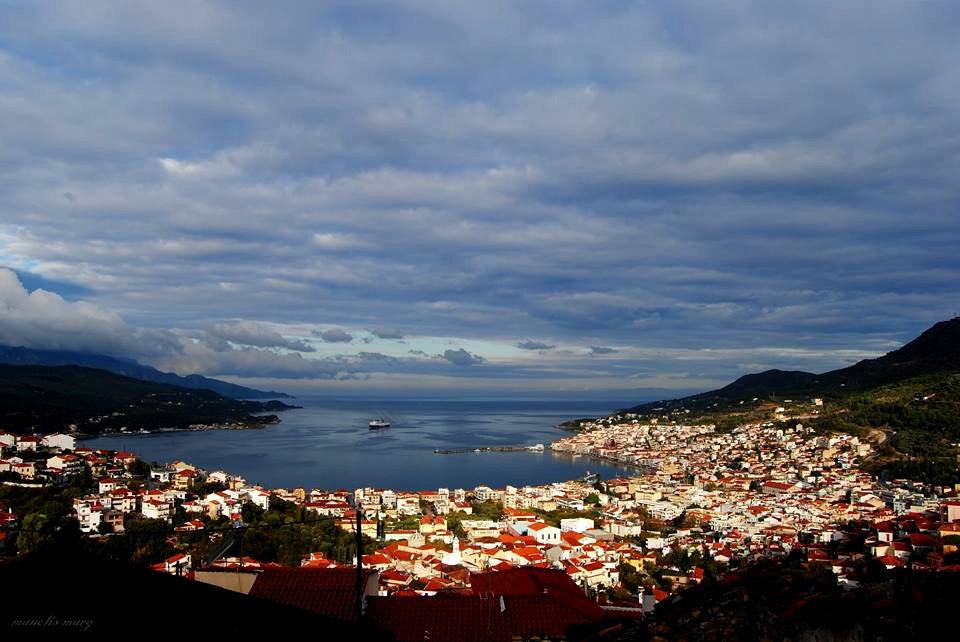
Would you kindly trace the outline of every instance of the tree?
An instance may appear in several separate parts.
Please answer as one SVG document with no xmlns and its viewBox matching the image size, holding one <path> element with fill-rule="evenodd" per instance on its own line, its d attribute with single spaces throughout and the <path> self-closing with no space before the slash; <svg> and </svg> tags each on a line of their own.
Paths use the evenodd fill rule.
<svg viewBox="0 0 960 642">
<path fill-rule="evenodd" d="M 632 594 L 637 594 L 642 583 L 642 579 L 634 566 L 628 563 L 621 563 L 618 568 L 621 586 Z"/>
<path fill-rule="evenodd" d="M 148 478 L 151 472 L 151 468 L 149 464 L 140 459 L 137 459 L 127 465 L 127 471 L 135 477 L 142 478 Z"/>
<path fill-rule="evenodd" d="M 241 512 L 242 519 L 245 524 L 257 523 L 265 513 L 264 509 L 250 501 L 247 501 L 242 505 Z"/>
<path fill-rule="evenodd" d="M 161 561 L 174 551 L 168 541 L 170 526 L 165 520 L 140 518 L 141 519 L 133 519 L 126 523 L 123 537 L 128 540 L 127 545 L 133 550 L 129 559 L 135 563 L 150 564 Z"/>
<path fill-rule="evenodd" d="M 35 553 L 53 545 L 54 541 L 52 524 L 50 519 L 45 513 L 30 513 L 23 518 L 22 529 L 17 539 L 17 549 L 22 554 Z"/>
<path fill-rule="evenodd" d="M 473 514 L 475 519 L 486 519 L 494 521 L 499 521 L 503 516 L 503 508 L 500 503 L 492 500 L 487 500 L 482 502 L 472 502 Z"/>
<path fill-rule="evenodd" d="M 600 503 L 599 497 L 597 493 L 589 493 L 583 500 L 585 504 L 591 504 L 596 505 Z"/>
</svg>

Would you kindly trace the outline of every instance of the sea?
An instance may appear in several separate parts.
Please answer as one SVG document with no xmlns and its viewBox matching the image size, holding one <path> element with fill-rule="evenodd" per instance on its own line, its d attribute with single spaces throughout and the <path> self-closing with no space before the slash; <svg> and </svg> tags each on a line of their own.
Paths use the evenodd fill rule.
<svg viewBox="0 0 960 642">
<path fill-rule="evenodd" d="M 573 418 L 604 416 L 639 402 L 596 401 L 383 399 L 334 399 L 322 397 L 301 397 L 290 402 L 304 407 L 279 413 L 282 423 L 261 429 L 155 433 L 143 435 L 110 435 L 83 441 L 86 447 L 133 451 L 146 461 L 161 464 L 182 460 L 210 471 L 223 470 L 268 488 L 290 488 L 355 489 L 361 487 L 379 487 L 406 490 L 537 485 L 580 478 L 592 472 L 607 480 L 628 470 L 591 457 L 578 457 L 550 452 L 549 443 L 571 434 L 557 425 Z M 542 443 L 544 452 L 472 452 L 438 455 L 435 450 L 500 446 L 527 446 Z M 387 429 L 369 430 L 370 420 L 387 417 L 392 425 Z"/>
</svg>

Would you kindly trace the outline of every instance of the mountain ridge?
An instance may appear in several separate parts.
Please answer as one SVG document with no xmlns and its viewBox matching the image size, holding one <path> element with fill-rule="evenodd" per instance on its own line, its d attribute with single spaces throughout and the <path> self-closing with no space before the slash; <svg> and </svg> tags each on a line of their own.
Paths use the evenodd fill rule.
<svg viewBox="0 0 960 642">
<path fill-rule="evenodd" d="M 827 398 L 836 397 L 926 374 L 960 372 L 960 316 L 935 324 L 899 348 L 877 358 L 862 360 L 853 365 L 819 374 L 775 369 L 744 375 L 722 388 L 676 399 L 651 402 L 625 409 L 626 412 L 643 413 L 681 408 L 700 409 L 730 405 L 758 398 L 768 400 L 816 396 Z"/>
<path fill-rule="evenodd" d="M 66 351 L 33 349 L 20 346 L 0 345 L 0 364 L 17 365 L 56 366 L 66 366 L 73 365 L 103 370 L 134 379 L 198 390 L 209 390 L 233 399 L 268 399 L 293 398 L 286 393 L 260 390 L 194 374 L 185 376 L 164 372 L 131 359 L 123 359 L 100 354 Z"/>
<path fill-rule="evenodd" d="M 259 416 L 254 414 L 292 408 L 278 401 L 235 400 L 206 389 L 190 389 L 128 377 L 104 370 L 73 365 L 57 366 L 18 365 L 0 364 L 0 425 L 19 430 L 27 429 L 48 432 L 75 426 L 80 433 L 94 433 L 126 429 L 133 430 L 188 429 L 196 425 L 228 425 L 232 427 L 254 427 L 280 422 L 276 415 Z"/>
</svg>

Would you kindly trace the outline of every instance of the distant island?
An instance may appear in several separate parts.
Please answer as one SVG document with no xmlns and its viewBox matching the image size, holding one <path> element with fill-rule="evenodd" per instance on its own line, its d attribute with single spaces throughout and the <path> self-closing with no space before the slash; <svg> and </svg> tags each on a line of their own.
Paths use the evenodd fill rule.
<svg viewBox="0 0 960 642">
<path fill-rule="evenodd" d="M 0 424 L 9 429 L 47 433 L 67 430 L 79 434 L 173 430 L 193 430 L 217 428 L 253 428 L 278 423 L 279 417 L 273 413 L 297 407 L 276 400 L 260 401 L 231 399 L 210 390 L 189 388 L 140 380 L 99 369 L 77 366 L 34 366 L 0 365 Z"/>
</svg>

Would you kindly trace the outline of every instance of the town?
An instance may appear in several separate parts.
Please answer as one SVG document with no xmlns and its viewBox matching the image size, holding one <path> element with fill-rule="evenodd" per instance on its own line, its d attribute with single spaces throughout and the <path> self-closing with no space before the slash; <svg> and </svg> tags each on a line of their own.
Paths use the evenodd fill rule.
<svg viewBox="0 0 960 642">
<path fill-rule="evenodd" d="M 876 560 L 888 569 L 905 566 L 930 571 L 959 568 L 951 558 L 960 543 L 960 505 L 954 488 L 926 489 L 906 479 L 882 484 L 858 467 L 871 453 L 873 446 L 846 434 L 819 435 L 779 407 L 769 421 L 742 425 L 723 434 L 712 425 L 645 422 L 626 414 L 585 423 L 580 432 L 551 444 L 554 451 L 577 457 L 600 457 L 639 472 L 607 480 L 584 479 L 529 487 L 411 490 L 368 488 L 349 490 L 268 489 L 247 485 L 243 478 L 222 471 L 208 472 L 182 461 L 152 468 L 131 452 L 102 451 L 78 446 L 71 435 L 0 435 L 0 472 L 5 484 L 25 488 L 61 485 L 86 474 L 92 481 L 89 491 L 72 498 L 72 511 L 81 532 L 100 539 L 123 533 L 133 519 L 168 523 L 167 543 L 175 552 L 152 564 L 157 571 L 194 577 L 203 564 L 184 536 L 216 523 L 242 525 L 249 510 L 261 514 L 280 504 L 296 507 L 312 519 L 328 519 L 346 531 L 354 531 L 359 509 L 361 530 L 374 544 L 362 558 L 362 567 L 376 572 L 378 595 L 413 594 L 428 595 L 469 590 L 471 574 L 523 567 L 561 570 L 595 600 L 648 613 L 673 593 L 763 558 L 798 557 L 831 570 L 841 585 L 854 587 L 864 559 Z M 210 560 L 207 567 L 255 573 L 280 563 L 240 554 Z M 292 562 L 313 568 L 339 568 L 352 562 L 311 550 Z M 0 505 L 0 548 L 28 518 Z"/>
</svg>

